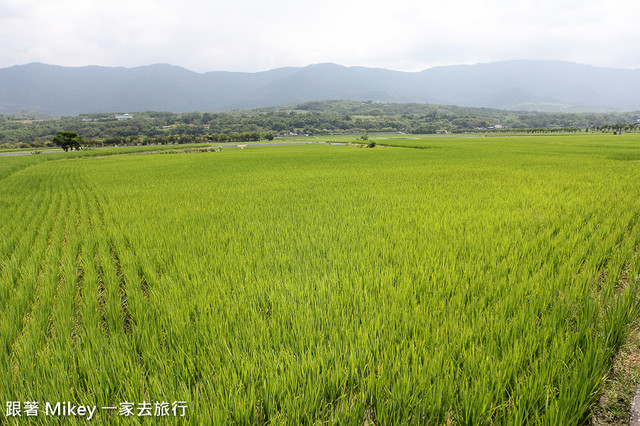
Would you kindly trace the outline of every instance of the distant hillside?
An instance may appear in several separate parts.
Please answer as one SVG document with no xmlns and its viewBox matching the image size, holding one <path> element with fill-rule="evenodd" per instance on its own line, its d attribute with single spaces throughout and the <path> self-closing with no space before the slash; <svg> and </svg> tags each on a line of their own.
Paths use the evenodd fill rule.
<svg viewBox="0 0 640 426">
<path fill-rule="evenodd" d="M 137 68 L 81 67 L 62 67 L 36 63 L 0 69 L 0 113 L 32 111 L 57 115 L 75 115 L 83 113 L 157 111 L 185 112 L 196 111 L 219 111 L 281 105 L 330 99 L 367 100 L 389 102 L 415 102 L 515 110 L 561 112 L 590 112 L 640 109 L 640 70 L 609 69 L 556 61 L 510 61 L 484 64 L 439 67 L 413 73 L 360 67 L 345 67 L 333 64 L 321 64 L 298 68 L 284 68 L 258 73 L 220 72 L 197 73 L 171 65 L 151 65 Z"/>
<path fill-rule="evenodd" d="M 21 113 L 9 118 L 0 115 L 0 148 L 21 148 L 52 146 L 52 139 L 60 130 L 75 131 L 92 144 L 148 144 L 199 143 L 255 140 L 295 134 L 302 135 L 327 135 L 348 134 L 358 137 L 364 132 L 376 132 L 414 134 L 463 133 L 561 133 L 586 131 L 593 132 L 640 132 L 640 111 L 596 113 L 555 113 L 499 110 L 486 108 L 435 105 L 423 103 L 388 103 L 368 101 L 328 100 L 281 106 L 265 107 L 228 112 L 197 112 L 179 113 L 151 111 L 134 113 L 119 121 L 113 113 L 95 113 L 44 119 L 30 118 Z"/>
</svg>

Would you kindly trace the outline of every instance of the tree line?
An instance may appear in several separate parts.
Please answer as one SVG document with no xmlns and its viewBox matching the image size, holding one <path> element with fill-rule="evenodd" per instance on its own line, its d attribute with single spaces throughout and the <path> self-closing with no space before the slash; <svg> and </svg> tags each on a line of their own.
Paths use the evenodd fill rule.
<svg viewBox="0 0 640 426">
<path fill-rule="evenodd" d="M 292 106 L 261 108 L 245 111 L 192 113 L 148 112 L 132 113 L 133 119 L 117 122 L 115 113 L 85 114 L 71 117 L 26 119 L 18 116 L 0 116 L 0 147 L 31 146 L 50 146 L 58 130 L 73 131 L 90 143 L 99 144 L 128 144 L 214 142 L 240 142 L 267 139 L 282 135 L 301 134 L 311 135 L 386 132 L 396 132 L 422 134 L 438 133 L 523 131 L 535 133 L 545 131 L 639 131 L 637 122 L 640 112 L 620 113 L 582 113 L 578 114 L 525 112 L 424 104 L 397 104 L 338 100 L 309 102 Z"/>
</svg>

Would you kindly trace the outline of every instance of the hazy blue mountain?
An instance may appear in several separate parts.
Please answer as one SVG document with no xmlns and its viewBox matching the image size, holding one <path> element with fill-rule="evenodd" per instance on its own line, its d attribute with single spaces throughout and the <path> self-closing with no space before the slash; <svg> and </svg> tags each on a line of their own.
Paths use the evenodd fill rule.
<svg viewBox="0 0 640 426">
<path fill-rule="evenodd" d="M 346 67 L 334 64 L 319 64 L 298 68 L 283 68 L 257 73 L 220 72 L 197 73 L 175 66 L 160 64 L 134 68 L 86 67 L 63 67 L 36 63 L 0 69 L 0 114 L 27 110 L 59 115 L 71 115 L 94 112 L 130 112 L 156 110 L 178 112 L 226 110 L 280 105 L 330 99 L 368 100 L 390 102 L 417 102 L 503 109 L 576 112 L 581 111 L 640 110 L 640 70 L 601 68 L 560 61 L 508 61 L 483 64 L 438 67 L 414 73 L 362 67 Z"/>
</svg>

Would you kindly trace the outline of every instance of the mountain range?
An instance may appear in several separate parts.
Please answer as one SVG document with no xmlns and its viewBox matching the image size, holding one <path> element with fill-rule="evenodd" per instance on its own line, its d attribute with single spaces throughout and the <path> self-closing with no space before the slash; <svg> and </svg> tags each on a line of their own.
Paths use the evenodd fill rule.
<svg viewBox="0 0 640 426">
<path fill-rule="evenodd" d="M 604 68 L 561 61 L 528 61 L 524 60 L 437 67 L 418 72 L 406 72 L 364 67 L 347 67 L 329 63 L 276 69 L 257 73 L 221 72 L 197 73 L 177 66 L 160 64 L 131 68 L 90 66 L 84 67 L 66 67 L 34 63 L 0 69 L 0 114 L 31 111 L 57 115 L 76 115 L 84 113 L 106 112 L 170 111 L 175 112 L 220 111 L 292 104 L 302 102 L 332 99 L 391 102 L 411 102 L 530 111 L 567 112 L 587 112 L 640 110 L 640 70 Z"/>
</svg>

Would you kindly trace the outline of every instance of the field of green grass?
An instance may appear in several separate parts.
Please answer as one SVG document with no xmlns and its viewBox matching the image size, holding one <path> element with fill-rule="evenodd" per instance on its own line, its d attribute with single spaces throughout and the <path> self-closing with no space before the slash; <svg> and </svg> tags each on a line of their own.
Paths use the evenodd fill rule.
<svg viewBox="0 0 640 426">
<path fill-rule="evenodd" d="M 263 423 L 414 424 L 579 424 L 588 419 L 630 322 L 639 318 L 640 230 L 640 142 L 639 136 L 404 138 L 380 139 L 375 149 L 320 145 L 226 148 L 219 152 L 72 158 L 59 153 L 0 159 L 0 402 L 40 402 L 38 424 L 63 424 L 81 417 L 45 416 L 45 403 L 65 402 L 98 407 L 93 422 L 112 424 L 143 424 L 146 404 L 157 422 L 173 424 L 183 408 L 187 424 Z M 19 424 L 28 418 L 9 416 L 7 407 L 0 423 Z M 135 404 L 132 417 L 122 414 L 127 403 Z"/>
</svg>

